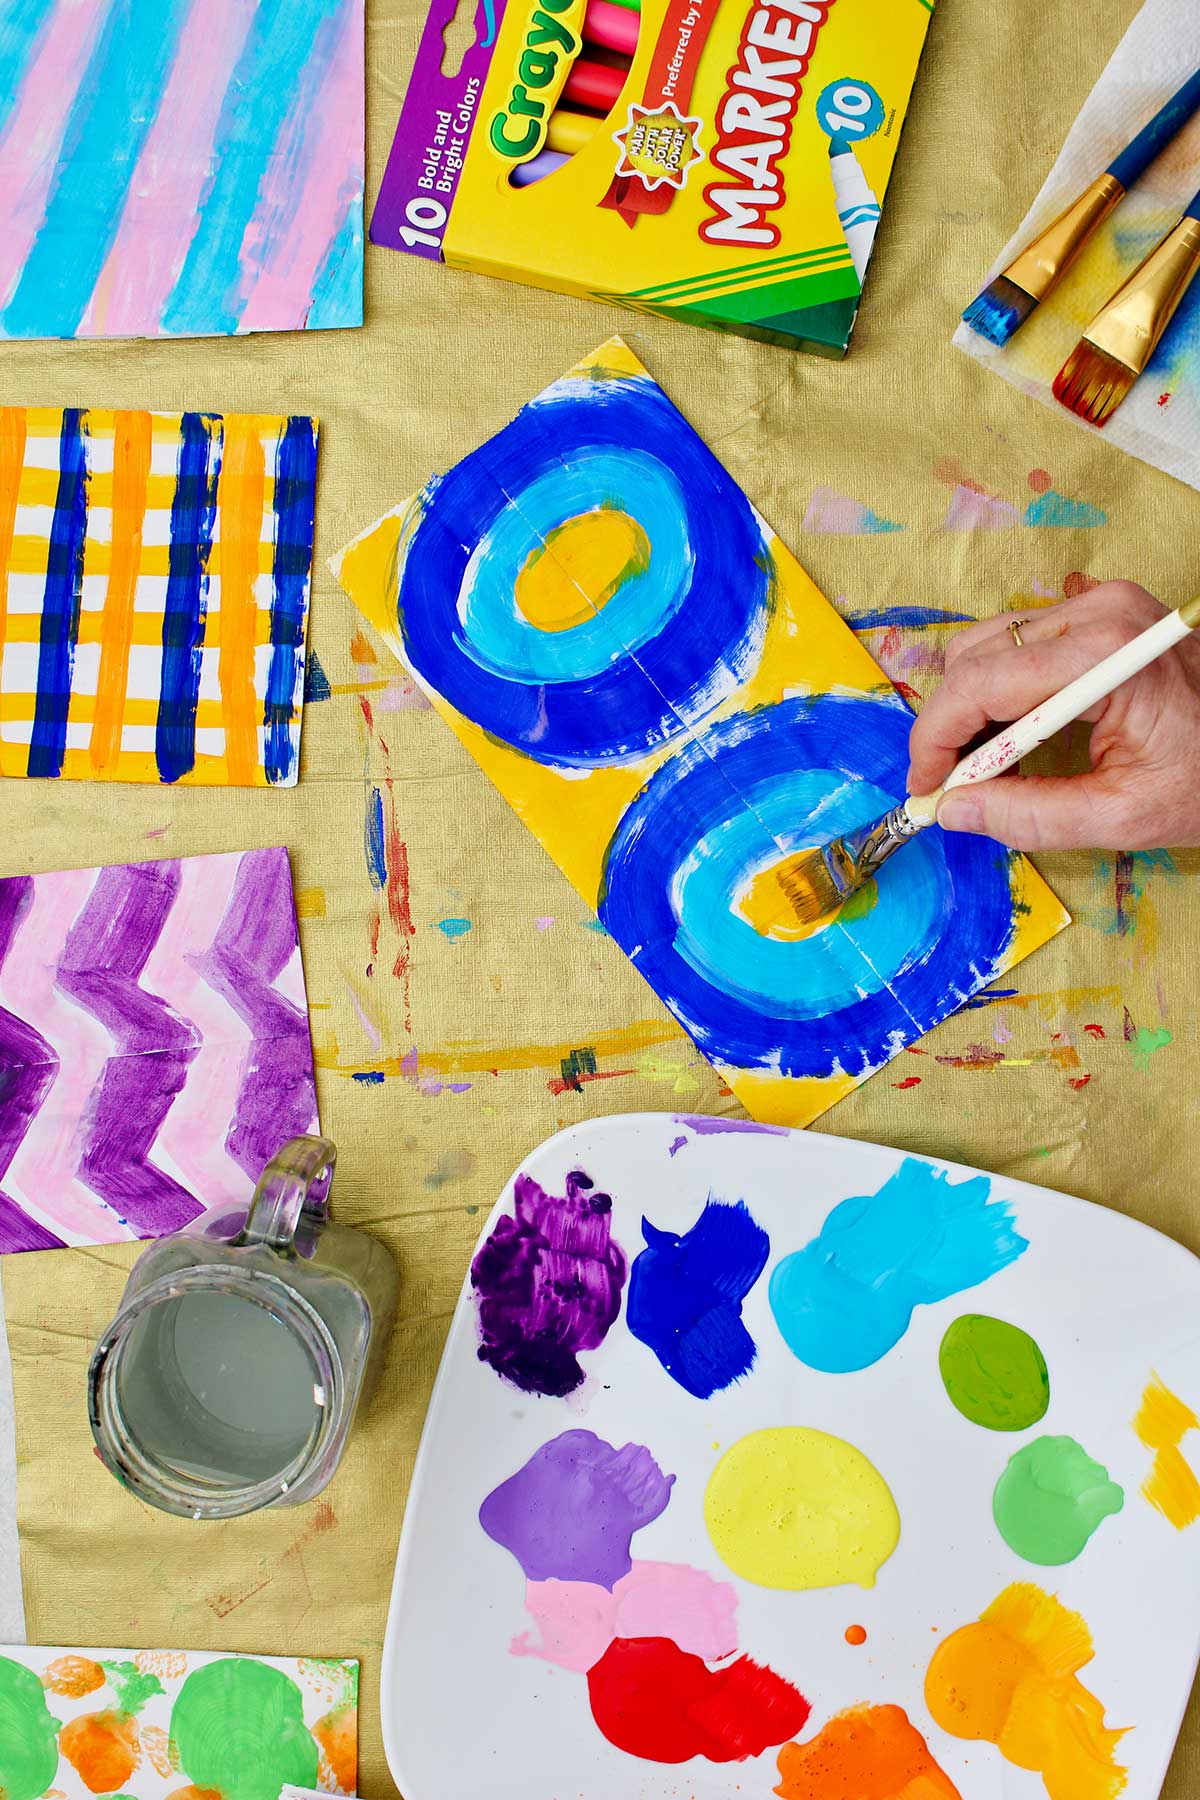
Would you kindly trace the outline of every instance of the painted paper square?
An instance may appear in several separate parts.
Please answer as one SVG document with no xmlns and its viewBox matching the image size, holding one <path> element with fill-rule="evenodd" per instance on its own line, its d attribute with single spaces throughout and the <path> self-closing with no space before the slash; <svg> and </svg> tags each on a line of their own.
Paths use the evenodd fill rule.
<svg viewBox="0 0 1200 1800">
<path fill-rule="evenodd" d="M 200 785 L 291 786 L 298 778 L 305 646 L 314 528 L 317 422 L 309 417 L 0 408 L 0 775 Z"/>
<path fill-rule="evenodd" d="M 0 879 L 0 1253 L 166 1236 L 208 1208 L 246 1206 L 264 1166 L 290 1137 L 317 1129 L 317 1109 L 302 963 L 288 854 L 281 848 Z"/>
<path fill-rule="evenodd" d="M 881 670 L 622 341 L 616 338 L 529 404 L 500 434 L 368 530 L 332 564 L 348 593 L 753 1116 L 782 1124 L 805 1125 L 1070 921 L 1027 860 L 990 841 L 930 829 L 833 919 L 806 933 L 785 901 L 773 871 L 790 856 L 881 815 L 904 797 L 911 712 Z"/>
<path fill-rule="evenodd" d="M 0 11 L 0 339 L 188 336 L 355 326 L 362 323 L 364 140 L 364 0 L 20 0 Z"/>
<path fill-rule="evenodd" d="M 0 1648 L 0 1788 L 15 1800 L 53 1792 L 63 1800 L 88 1800 L 97 1793 L 112 1793 L 115 1800 L 168 1800 L 169 1796 L 221 1793 L 229 1800 L 262 1800 L 292 1782 L 332 1796 L 357 1793 L 358 1661 L 160 1650 L 85 1649 L 13 1646 Z"/>
</svg>

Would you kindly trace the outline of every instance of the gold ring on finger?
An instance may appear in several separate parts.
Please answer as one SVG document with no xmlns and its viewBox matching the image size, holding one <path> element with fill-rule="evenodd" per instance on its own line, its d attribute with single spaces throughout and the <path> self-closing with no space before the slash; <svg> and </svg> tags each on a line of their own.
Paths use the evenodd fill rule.
<svg viewBox="0 0 1200 1800">
<path fill-rule="evenodd" d="M 1021 633 L 1021 626 L 1029 622 L 1021 619 L 1013 619 L 1008 622 L 1007 628 L 1016 647 L 1023 647 L 1023 639 Z"/>
</svg>

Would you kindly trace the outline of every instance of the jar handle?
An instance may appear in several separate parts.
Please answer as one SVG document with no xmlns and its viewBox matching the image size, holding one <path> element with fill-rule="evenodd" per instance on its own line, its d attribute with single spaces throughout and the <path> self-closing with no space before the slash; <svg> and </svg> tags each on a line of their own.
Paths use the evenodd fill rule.
<svg viewBox="0 0 1200 1800">
<path fill-rule="evenodd" d="M 303 1215 L 319 1230 L 328 1219 L 330 1187 L 337 1153 L 334 1143 L 315 1135 L 300 1135 L 286 1143 L 265 1168 L 257 1184 L 240 1239 L 241 1244 L 261 1243 L 285 1254 L 294 1252 L 296 1233 Z"/>
</svg>

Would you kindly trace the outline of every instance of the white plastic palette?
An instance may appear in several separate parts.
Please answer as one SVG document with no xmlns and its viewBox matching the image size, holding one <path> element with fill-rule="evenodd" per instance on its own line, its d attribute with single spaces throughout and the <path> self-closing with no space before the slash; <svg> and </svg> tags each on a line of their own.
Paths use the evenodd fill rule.
<svg viewBox="0 0 1200 1800">
<path fill-rule="evenodd" d="M 643 1215 L 659 1230 L 687 1233 L 710 1201 L 743 1202 L 771 1239 L 765 1267 L 741 1306 L 758 1354 L 750 1372 L 704 1401 L 685 1391 L 627 1326 L 626 1299 L 599 1349 L 580 1351 L 585 1382 L 565 1399 L 522 1392 L 480 1359 L 477 1296 L 465 1282 L 428 1414 L 399 1550 L 383 1668 L 382 1712 L 389 1766 L 408 1800 L 712 1800 L 771 1794 L 780 1784 L 776 1744 L 745 1760 L 655 1762 L 614 1747 L 592 1719 L 587 1674 L 510 1649 L 515 1638 L 540 1636 L 525 1607 L 526 1578 L 515 1556 L 480 1527 L 480 1503 L 559 1433 L 586 1430 L 612 1446 L 643 1445 L 674 1482 L 666 1509 L 633 1537 L 632 1558 L 702 1569 L 737 1590 L 737 1649 L 795 1685 L 812 1705 L 797 1741 L 810 1741 L 848 1707 L 900 1707 L 961 1800 L 1155 1800 L 1164 1777 L 1200 1653 L 1200 1523 L 1177 1529 L 1141 1492 L 1154 1460 L 1131 1426 L 1153 1373 L 1189 1407 L 1200 1405 L 1200 1262 L 1180 1246 L 1120 1214 L 1040 1188 L 992 1176 L 986 1202 L 1003 1204 L 1027 1248 L 980 1284 L 915 1309 L 900 1342 L 864 1369 L 839 1375 L 810 1368 L 788 1349 L 768 1300 L 777 1264 L 816 1238 L 832 1209 L 851 1196 L 872 1196 L 910 1160 L 889 1149 L 807 1134 L 656 1114 L 590 1121 L 549 1140 L 522 1167 L 551 1195 L 565 1194 L 567 1174 L 580 1170 L 612 1197 L 612 1236 L 631 1264 L 643 1249 Z M 884 1477 L 900 1516 L 900 1540 L 870 1588 L 851 1584 L 787 1591 L 750 1584 L 722 1565 L 705 1525 L 705 1488 L 721 1456 L 746 1435 L 779 1425 L 811 1428 L 853 1443 Z M 1019 1768 L 994 1744 L 951 1735 L 934 1720 L 924 1694 L 931 1656 L 1014 1584 L 1031 1583 L 1087 1622 L 1095 1652 L 1076 1676 L 1111 1728 L 1129 1728 L 1112 1755 L 1126 1782 Z M 1046 1434 L 1073 1437 L 1125 1492 L 1123 1509 L 1102 1521 L 1074 1561 L 1037 1567 L 1008 1548 L 993 1519 L 992 1491 L 1014 1452 Z M 939 1373 L 939 1347 L 949 1324 L 966 1314 L 985 1314 L 1021 1327 L 1039 1344 L 1049 1373 L 1049 1409 L 1025 1431 L 986 1430 L 955 1410 Z M 481 1235 L 514 1210 L 510 1182 Z M 1200 1432 L 1182 1438 L 1182 1453 L 1200 1467 Z M 976 1172 L 938 1163 L 952 1188 Z M 1073 1711 L 1070 1682 L 1050 1706 Z M 797 1794 L 855 1791 L 816 1782 Z M 849 1626 L 865 1628 L 864 1644 L 846 1641 Z"/>
</svg>

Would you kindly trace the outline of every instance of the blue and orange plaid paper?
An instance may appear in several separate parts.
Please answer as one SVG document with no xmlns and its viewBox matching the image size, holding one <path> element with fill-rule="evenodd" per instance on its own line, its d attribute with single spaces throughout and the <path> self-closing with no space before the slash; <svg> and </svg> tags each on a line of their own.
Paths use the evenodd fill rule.
<svg viewBox="0 0 1200 1800">
<path fill-rule="evenodd" d="M 298 773 L 305 637 L 313 546 L 317 421 L 304 417 L 0 408 L 0 775 L 219 785 L 293 785 Z"/>
</svg>

